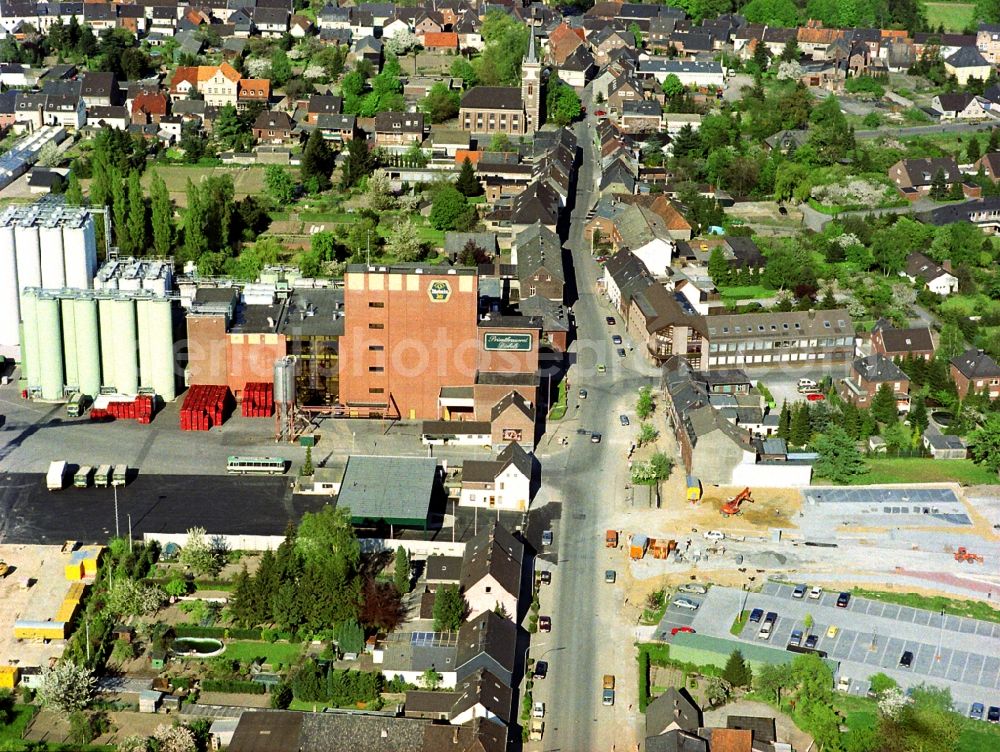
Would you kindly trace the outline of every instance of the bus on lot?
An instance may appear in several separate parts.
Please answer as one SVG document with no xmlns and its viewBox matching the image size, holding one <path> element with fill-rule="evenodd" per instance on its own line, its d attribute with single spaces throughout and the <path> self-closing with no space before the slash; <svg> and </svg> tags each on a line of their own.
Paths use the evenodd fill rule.
<svg viewBox="0 0 1000 752">
<path fill-rule="evenodd" d="M 270 457 L 250 457 L 230 456 L 227 461 L 227 472 L 234 474 L 283 474 L 286 470 L 286 460 L 282 458 Z"/>
</svg>

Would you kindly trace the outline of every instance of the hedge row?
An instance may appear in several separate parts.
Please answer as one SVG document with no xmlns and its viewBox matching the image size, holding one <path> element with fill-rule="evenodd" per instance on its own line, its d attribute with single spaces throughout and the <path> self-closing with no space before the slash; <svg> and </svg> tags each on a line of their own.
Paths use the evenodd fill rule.
<svg viewBox="0 0 1000 752">
<path fill-rule="evenodd" d="M 257 628 L 251 629 L 232 627 L 204 626 L 189 624 L 179 624 L 174 627 L 174 633 L 176 637 L 207 638 L 227 638 L 245 640 L 262 640 L 262 630 Z"/>
<path fill-rule="evenodd" d="M 237 693 L 248 694 L 265 694 L 267 691 L 266 685 L 250 681 L 236 680 L 218 680 L 206 679 L 201 681 L 201 690 L 207 692 Z"/>
</svg>

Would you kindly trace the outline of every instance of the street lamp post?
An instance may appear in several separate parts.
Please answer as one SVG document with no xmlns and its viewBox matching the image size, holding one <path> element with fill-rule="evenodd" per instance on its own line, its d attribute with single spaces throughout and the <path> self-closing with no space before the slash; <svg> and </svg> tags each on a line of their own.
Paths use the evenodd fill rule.
<svg viewBox="0 0 1000 752">
<path fill-rule="evenodd" d="M 118 507 L 118 503 L 117 486 L 113 484 L 114 498 L 115 521 L 116 527 L 116 538 L 120 537 L 119 514 Z"/>
</svg>

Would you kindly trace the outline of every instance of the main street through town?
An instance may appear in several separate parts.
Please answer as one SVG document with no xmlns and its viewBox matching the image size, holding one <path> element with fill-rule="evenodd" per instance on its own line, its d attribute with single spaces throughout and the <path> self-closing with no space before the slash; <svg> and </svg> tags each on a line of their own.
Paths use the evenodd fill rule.
<svg viewBox="0 0 1000 752">
<path fill-rule="evenodd" d="M 531 655 L 550 664 L 549 676 L 535 685 L 536 697 L 544 699 L 547 707 L 544 751 L 635 750 L 639 717 L 631 632 L 622 626 L 620 616 L 624 595 L 620 585 L 605 584 L 604 571 L 617 568 L 621 575 L 620 552 L 604 548 L 603 539 L 614 505 L 622 503 L 624 487 L 628 479 L 627 454 L 636 424 L 632 411 L 638 386 L 652 381 L 638 351 L 620 359 L 610 339 L 611 333 L 625 334 L 620 319 L 595 288 L 600 269 L 594 262 L 584 228 L 588 211 L 597 200 L 598 158 L 594 141 L 595 119 L 590 115 L 575 128 L 582 154 L 567 246 L 571 250 L 577 297 L 573 307 L 578 331 L 568 375 L 569 412 L 560 425 L 548 425 L 548 432 L 568 438 L 568 448 L 552 452 L 551 461 L 543 462 L 543 479 L 550 504 L 560 504 L 554 553 L 541 565 L 552 568 L 553 582 L 542 593 L 542 613 L 552 614 L 552 633 L 535 635 Z M 616 704 L 612 707 L 601 705 L 602 675 L 616 675 Z M 632 413 L 632 429 L 621 427 L 618 415 Z M 605 317 L 613 314 L 620 320 L 613 329 L 606 324 Z M 591 431 L 603 435 L 600 444 L 589 441 Z M 579 388 L 587 389 L 587 399 L 579 399 Z M 600 364 L 606 365 L 606 373 L 597 371 Z"/>
</svg>

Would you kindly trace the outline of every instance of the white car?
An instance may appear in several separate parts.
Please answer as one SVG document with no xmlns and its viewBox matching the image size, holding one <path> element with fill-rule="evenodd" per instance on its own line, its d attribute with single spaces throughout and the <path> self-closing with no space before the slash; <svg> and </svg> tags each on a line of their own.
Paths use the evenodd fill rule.
<svg viewBox="0 0 1000 752">
<path fill-rule="evenodd" d="M 689 610 L 696 610 L 699 608 L 699 604 L 697 602 L 690 600 L 686 598 L 678 598 L 673 601 L 673 605 L 677 606 L 677 607 Z"/>
<path fill-rule="evenodd" d="M 810 590 L 808 595 L 809 599 L 817 600 L 821 597 L 822 593 L 822 588 L 818 586 L 813 586 Z"/>
<path fill-rule="evenodd" d="M 708 591 L 706 586 L 696 583 L 685 583 L 680 585 L 678 589 L 681 592 L 706 595 Z"/>
<path fill-rule="evenodd" d="M 532 713 L 532 717 L 537 718 L 544 718 L 545 712 L 545 706 L 544 702 L 536 701 L 533 706 Z"/>
<path fill-rule="evenodd" d="M 705 539 L 716 541 L 720 541 L 726 538 L 724 532 L 715 530 L 709 530 L 703 534 Z"/>
</svg>

